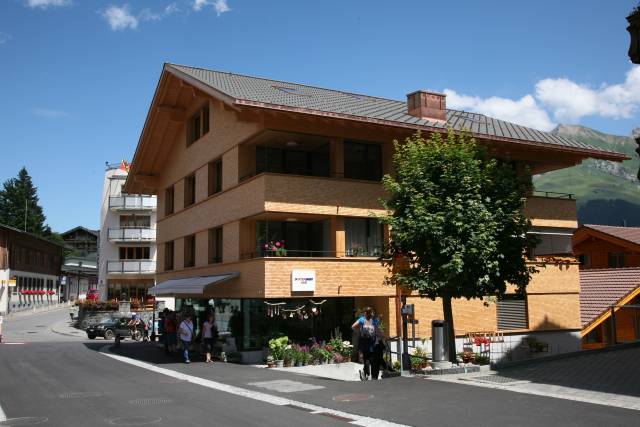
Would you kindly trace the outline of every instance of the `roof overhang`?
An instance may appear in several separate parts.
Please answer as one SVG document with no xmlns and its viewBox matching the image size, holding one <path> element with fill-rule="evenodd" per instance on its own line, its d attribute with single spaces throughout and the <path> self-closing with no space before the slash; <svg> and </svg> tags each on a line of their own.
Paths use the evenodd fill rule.
<svg viewBox="0 0 640 427">
<path fill-rule="evenodd" d="M 201 276 L 188 278 L 170 279 L 159 283 L 149 289 L 148 294 L 156 296 L 167 297 L 179 297 L 194 298 L 203 296 L 209 288 L 240 276 L 240 272 L 230 272 L 221 274 L 206 276 Z"/>
<path fill-rule="evenodd" d="M 628 249 L 634 251 L 640 251 L 640 245 L 635 243 L 590 227 L 588 225 L 584 225 L 576 230 L 572 239 L 572 245 L 574 248 L 584 242 L 590 237 L 598 238 L 605 241 Z"/>
</svg>

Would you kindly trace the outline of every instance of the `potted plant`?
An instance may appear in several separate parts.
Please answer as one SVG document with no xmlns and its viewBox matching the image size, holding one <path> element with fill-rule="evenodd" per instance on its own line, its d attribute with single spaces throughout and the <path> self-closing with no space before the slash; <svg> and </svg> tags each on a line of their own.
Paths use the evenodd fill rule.
<svg viewBox="0 0 640 427">
<path fill-rule="evenodd" d="M 266 360 L 267 364 L 267 368 L 271 368 L 275 367 L 275 362 L 273 356 L 269 355 Z"/>
<path fill-rule="evenodd" d="M 275 338 L 270 340 L 269 343 L 270 355 L 275 359 L 276 367 L 283 368 L 284 360 L 284 350 L 288 343 L 288 336 L 283 336 L 285 337 Z"/>
<path fill-rule="evenodd" d="M 284 357 L 283 355 L 284 361 L 284 366 L 287 367 L 291 367 L 294 361 L 294 353 L 293 349 L 291 345 L 287 345 L 284 351 Z"/>
</svg>

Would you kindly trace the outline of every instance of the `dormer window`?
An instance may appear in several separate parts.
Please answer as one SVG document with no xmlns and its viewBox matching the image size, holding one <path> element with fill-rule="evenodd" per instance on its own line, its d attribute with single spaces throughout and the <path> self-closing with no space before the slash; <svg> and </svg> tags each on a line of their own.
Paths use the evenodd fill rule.
<svg viewBox="0 0 640 427">
<path fill-rule="evenodd" d="M 191 145 L 209 132 L 210 112 L 208 104 L 199 109 L 189 120 L 187 128 L 187 146 Z"/>
</svg>

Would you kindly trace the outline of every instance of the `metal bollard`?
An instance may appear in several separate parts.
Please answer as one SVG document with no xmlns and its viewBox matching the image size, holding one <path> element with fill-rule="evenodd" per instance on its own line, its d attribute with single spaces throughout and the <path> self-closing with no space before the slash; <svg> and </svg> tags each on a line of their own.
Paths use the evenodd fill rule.
<svg viewBox="0 0 640 427">
<path fill-rule="evenodd" d="M 116 334 L 115 339 L 115 347 L 120 347 L 120 344 L 121 338 L 119 334 Z"/>
</svg>

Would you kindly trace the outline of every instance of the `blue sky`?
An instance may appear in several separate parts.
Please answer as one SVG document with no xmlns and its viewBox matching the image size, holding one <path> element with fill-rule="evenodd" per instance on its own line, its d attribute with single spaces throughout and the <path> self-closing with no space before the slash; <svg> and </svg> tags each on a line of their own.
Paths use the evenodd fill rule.
<svg viewBox="0 0 640 427">
<path fill-rule="evenodd" d="M 635 1 L 539 0 L 534 2 L 496 1 L 383 1 L 153 0 L 0 0 L 0 182 L 16 175 L 20 167 L 26 166 L 38 187 L 41 202 L 53 230 L 64 231 L 78 225 L 97 228 L 105 161 L 115 162 L 132 157 L 164 61 L 297 82 L 403 100 L 408 92 L 421 88 L 447 92 L 448 107 L 476 111 L 546 130 L 558 123 L 578 123 L 610 133 L 627 135 L 639 123 L 640 69 L 632 67 L 627 56 L 629 42 L 625 19 Z"/>
</svg>

